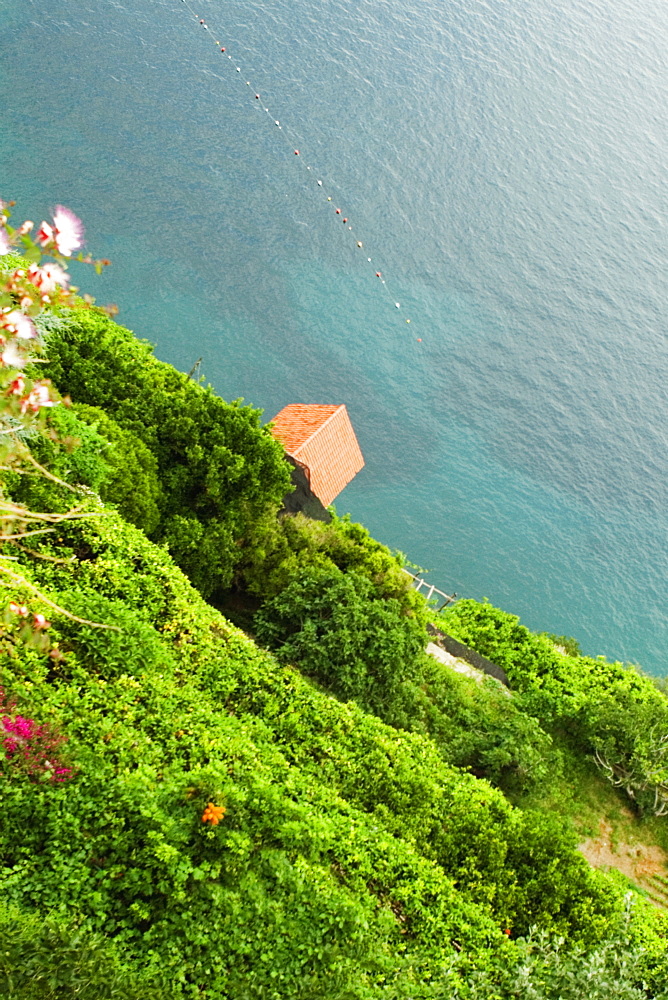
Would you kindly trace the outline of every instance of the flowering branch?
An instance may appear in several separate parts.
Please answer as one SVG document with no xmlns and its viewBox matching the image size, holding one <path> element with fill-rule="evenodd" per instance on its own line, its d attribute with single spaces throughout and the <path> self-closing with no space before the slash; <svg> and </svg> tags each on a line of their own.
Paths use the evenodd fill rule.
<svg viewBox="0 0 668 1000">
<path fill-rule="evenodd" d="M 38 588 L 24 577 L 19 574 L 12 572 L 12 570 L 2 564 L 2 560 L 7 557 L 0 557 L 0 576 L 5 576 L 18 586 L 26 588 L 38 596 L 39 600 L 49 607 L 73 621 L 86 625 L 108 630 L 121 631 L 117 626 L 97 623 L 79 617 L 75 615 L 58 605 L 42 594 Z"/>
<path fill-rule="evenodd" d="M 13 202 L 0 202 L 0 263 L 16 247 L 20 248 L 24 263 L 10 270 L 4 281 L 0 280 L 0 470 L 43 477 L 75 493 L 76 489 L 56 476 L 36 461 L 22 438 L 44 430 L 44 411 L 61 404 L 68 405 L 70 400 L 60 398 L 48 379 L 31 379 L 23 371 L 29 363 L 39 362 L 40 339 L 34 319 L 44 308 L 73 307 L 79 303 L 67 272 L 67 261 L 83 246 L 83 225 L 73 212 L 61 205 L 56 206 L 51 224 L 43 220 L 32 239 L 33 221 L 27 220 L 15 229 L 9 223 Z M 8 544 L 40 556 L 19 546 L 27 538 L 53 531 L 53 527 L 33 527 L 39 522 L 54 526 L 64 521 L 102 515 L 76 507 L 64 513 L 35 512 L 6 499 L 0 482 L 0 545 Z M 89 621 L 72 614 L 49 599 L 36 587 L 7 565 L 18 558 L 4 553 L 0 558 L 0 576 L 32 592 L 47 606 L 76 622 L 101 628 L 118 629 Z M 79 252 L 75 259 L 93 265 L 98 273 L 111 262 L 105 259 L 96 260 Z M 42 614 L 34 615 L 33 628 L 42 629 L 49 626 Z M 23 618 L 22 606 L 12 605 Z M 94 303 L 92 297 L 84 296 L 86 304 Z M 106 311 L 113 315 L 117 310 L 111 306 Z M 43 263 L 44 256 L 53 258 Z"/>
</svg>

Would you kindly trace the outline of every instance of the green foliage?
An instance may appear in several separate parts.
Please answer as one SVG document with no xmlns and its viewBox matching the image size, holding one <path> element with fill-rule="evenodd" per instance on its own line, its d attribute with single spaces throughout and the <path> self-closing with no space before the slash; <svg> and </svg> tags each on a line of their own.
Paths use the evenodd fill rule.
<svg viewBox="0 0 668 1000">
<path fill-rule="evenodd" d="M 553 643 L 558 648 L 570 656 L 581 656 L 582 652 L 581 648 L 577 640 L 570 636 L 562 635 L 558 635 L 550 633 L 543 633 L 543 635 Z"/>
<path fill-rule="evenodd" d="M 44 436 L 36 437 L 31 443 L 33 453 L 38 462 L 55 475 L 69 483 L 88 487 L 116 506 L 125 519 L 149 534 L 156 529 L 160 521 L 160 507 L 164 502 L 156 460 L 143 442 L 133 434 L 124 430 L 101 410 L 84 405 L 72 408 L 60 406 L 50 411 Z M 54 490 L 52 482 L 39 475 L 12 475 L 7 481 L 15 501 L 37 510 L 49 508 L 67 510 L 73 497 L 67 489 Z"/>
<path fill-rule="evenodd" d="M 259 649 L 198 597 L 166 553 L 114 515 L 63 525 L 40 543 L 43 554 L 75 561 L 59 565 L 23 556 L 22 572 L 34 575 L 55 600 L 122 626 L 122 633 L 105 632 L 58 618 L 52 630 L 62 654 L 56 661 L 32 649 L 0 662 L 0 681 L 26 713 L 65 732 L 77 777 L 58 788 L 13 781 L 5 791 L 0 821 L 3 891 L 7 902 L 39 915 L 50 912 L 85 936 L 103 934 L 136 982 L 160 969 L 178 997 L 210 996 L 214 1000 L 305 998 L 450 997 L 457 982 L 499 963 L 514 946 L 501 931 L 523 934 L 534 924 L 592 945 L 605 937 L 621 909 L 621 892 L 590 870 L 556 820 L 520 813 L 487 784 L 446 765 L 433 742 L 416 733 L 398 732 L 355 706 L 330 698 Z M 225 819 L 214 829 L 200 819 L 208 801 L 226 807 Z M 367 579 L 340 575 L 356 588 L 371 587 Z"/>
<path fill-rule="evenodd" d="M 260 412 L 237 402 L 229 403 L 153 356 L 149 346 L 96 310 L 79 308 L 59 317 L 45 317 L 41 322 L 47 337 L 48 364 L 41 366 L 62 392 L 71 395 L 77 403 L 103 410 L 130 438 L 120 438 L 114 427 L 95 414 L 102 434 L 108 433 L 116 449 L 115 472 L 107 495 L 148 531 L 155 540 L 167 542 L 177 562 L 202 593 L 209 595 L 228 586 L 240 554 L 239 544 L 255 523 L 269 512 L 275 512 L 290 487 L 290 471 L 281 447 L 259 423 Z M 133 510 L 130 486 L 132 470 L 119 468 L 119 457 L 131 437 L 143 443 L 155 461 L 146 463 L 146 453 L 134 448 L 134 459 L 144 473 L 140 510 Z M 156 464 L 159 471 L 159 491 L 155 479 Z"/>
<path fill-rule="evenodd" d="M 125 519 L 150 535 L 158 529 L 165 500 L 161 485 L 157 460 L 144 442 L 132 432 L 124 429 L 102 409 L 77 403 L 74 408 L 78 417 L 110 443 L 105 452 L 107 472 L 99 485 L 83 480 L 88 485 L 99 492 L 102 499 L 114 505 Z"/>
<path fill-rule="evenodd" d="M 422 622 L 426 621 L 427 607 L 425 599 L 412 588 L 412 581 L 402 570 L 406 558 L 374 540 L 363 526 L 353 522 L 346 516 L 341 518 L 334 514 L 328 524 L 298 514 L 280 518 L 266 518 L 255 523 L 243 546 L 236 573 L 236 585 L 264 598 L 275 597 L 304 571 L 313 569 L 353 571 L 364 576 L 373 584 L 376 596 L 398 600 L 404 610 L 417 616 Z"/>
<path fill-rule="evenodd" d="M 112 944 L 102 936 L 81 929 L 61 915 L 51 914 L 45 917 L 23 911 L 19 907 L 0 904 L 0 995 L 5 1000 L 142 1000 L 151 995 L 167 1000 L 173 995 L 167 984 L 160 982 L 156 973 L 138 977 L 126 968 Z"/>
<path fill-rule="evenodd" d="M 448 632 L 503 667 L 515 688 L 524 694 L 524 703 L 545 725 L 557 727 L 568 734 L 573 744 L 580 750 L 593 756 L 608 779 L 623 789 L 639 807 L 662 815 L 668 811 L 668 698 L 646 677 L 633 668 L 599 658 L 565 655 L 557 651 L 550 637 L 532 634 L 514 616 L 485 604 L 466 599 L 443 613 L 440 619 Z"/>
<path fill-rule="evenodd" d="M 86 486 L 98 493 L 103 499 L 116 506 L 124 518 L 149 534 L 156 529 L 160 521 L 160 508 L 164 501 L 155 458 L 144 443 L 129 431 L 125 431 L 101 410 L 83 405 L 72 407 L 59 406 L 50 411 L 43 436 L 36 437 L 31 443 L 33 453 L 38 462 L 56 476 L 71 484 Z M 8 482 L 14 500 L 34 509 L 67 509 L 73 496 L 66 488 L 54 489 L 53 483 L 42 476 L 34 475 L 12 476 Z"/>
<path fill-rule="evenodd" d="M 82 421 L 71 407 L 58 406 L 49 411 L 44 433 L 31 439 L 31 451 L 38 462 L 49 469 L 55 476 L 72 484 L 82 484 L 98 492 L 108 475 L 109 467 L 106 456 L 109 449 L 108 441 L 92 427 Z M 7 481 L 15 501 L 37 510 L 66 509 L 71 505 L 72 493 L 65 488 L 55 489 L 53 482 L 28 469 L 23 475 L 12 474 Z"/>
<path fill-rule="evenodd" d="M 273 650 L 282 663 L 292 664 L 327 687 L 339 697 L 354 700 L 392 725 L 424 733 L 435 741 L 445 759 L 509 790 L 518 791 L 546 775 L 548 762 L 554 766 L 554 756 L 550 752 L 551 741 L 535 719 L 519 710 L 494 681 L 484 686 L 454 673 L 423 652 L 428 637 L 419 619 L 407 614 L 397 598 L 379 598 L 376 586 L 356 570 L 310 569 L 293 580 L 280 594 L 264 604 L 253 620 L 258 641 Z"/>
<path fill-rule="evenodd" d="M 375 712 L 392 711 L 398 701 L 404 677 L 411 675 L 414 662 L 422 657 L 427 636 L 420 623 L 404 614 L 398 599 L 378 599 L 373 583 L 354 570 L 344 573 L 338 569 L 313 569 L 304 573 L 277 596 L 263 605 L 254 620 L 258 640 L 275 651 L 281 662 L 298 664 L 304 672 L 315 677 L 344 699 L 354 698 Z"/>
<path fill-rule="evenodd" d="M 408 727 L 425 733 L 435 741 L 446 760 L 489 780 L 504 791 L 517 793 L 558 773 L 560 768 L 559 755 L 552 750 L 552 740 L 532 715 L 523 710 L 518 698 L 510 698 L 506 689 L 490 679 L 482 683 L 456 673 L 429 656 L 423 662 L 421 680 L 410 717 L 403 722 Z"/>
<path fill-rule="evenodd" d="M 543 932 L 534 933 L 518 943 L 516 951 L 507 967 L 501 972 L 498 968 L 474 973 L 464 989 L 453 994 L 453 1000 L 467 1000 L 471 995 L 489 1000 L 506 1000 L 509 996 L 521 1000 L 628 1000 L 665 1000 L 668 996 L 665 978 L 654 983 L 647 981 L 656 978 L 648 968 L 647 953 L 632 942 L 626 926 L 614 931 L 602 945 L 589 951 L 580 947 L 572 948 L 562 939 L 553 940 Z"/>
<path fill-rule="evenodd" d="M 56 414 L 44 461 L 99 493 L 163 544 L 156 546 L 88 491 L 79 491 L 91 520 L 61 522 L 12 565 L 50 599 L 82 617 L 116 627 L 104 630 L 57 615 L 44 647 L 2 644 L 0 682 L 22 713 L 65 737 L 75 777 L 57 786 L 16 774 L 3 788 L 0 834 L 6 948 L 0 958 L 0 990 L 19 1000 L 157 996 L 217 1000 L 447 1000 L 514 995 L 550 1000 L 591 978 L 601 995 L 613 972 L 619 1000 L 634 1000 L 639 974 L 656 990 L 665 964 L 664 925 L 637 906 L 626 934 L 636 963 L 627 975 L 600 944 L 619 932 L 624 892 L 614 880 L 590 870 L 559 817 L 518 810 L 486 782 L 447 764 L 448 759 L 513 789 L 545 774 L 551 743 L 534 716 L 570 727 L 601 754 L 641 755 L 640 736 L 619 731 L 618 707 L 642 719 L 633 676 L 622 672 L 610 704 L 602 697 L 594 725 L 587 686 L 610 678 L 598 661 L 577 662 L 556 652 L 549 638 L 532 636 L 513 617 L 464 605 L 448 630 L 473 645 L 464 632 L 489 645 L 481 651 L 508 669 L 521 699 L 452 674 L 424 654 L 426 607 L 401 571 L 401 559 L 344 518 L 325 526 L 301 517 L 274 519 L 287 485 L 287 466 L 253 410 L 223 401 L 152 357 L 149 348 L 92 310 L 48 320 L 51 377 L 82 403 Z M 204 594 L 236 584 L 272 596 L 257 617 L 258 633 L 280 660 L 261 650 L 202 601 L 172 562 L 167 545 Z M 345 705 L 293 669 L 292 662 L 343 698 L 356 700 Z M 42 487 L 46 510 L 64 501 L 53 483 Z M 209 802 L 225 810 L 217 826 L 206 821 Z"/>
</svg>

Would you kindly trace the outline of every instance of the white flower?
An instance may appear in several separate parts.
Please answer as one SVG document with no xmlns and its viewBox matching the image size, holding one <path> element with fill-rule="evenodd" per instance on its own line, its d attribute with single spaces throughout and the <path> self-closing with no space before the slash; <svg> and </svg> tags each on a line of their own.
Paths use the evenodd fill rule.
<svg viewBox="0 0 668 1000">
<path fill-rule="evenodd" d="M 24 413 L 28 410 L 34 412 L 38 412 L 41 407 L 52 407 L 57 405 L 57 401 L 51 400 L 48 385 L 40 383 L 35 383 L 30 394 L 21 400 L 21 412 Z"/>
<path fill-rule="evenodd" d="M 49 224 L 44 221 L 42 221 L 35 237 L 36 240 L 41 246 L 45 246 L 52 242 L 54 238 L 54 230 Z"/>
<path fill-rule="evenodd" d="M 9 241 L 9 237 L 4 227 L 0 227 L 0 256 L 4 255 L 10 252 L 11 246 Z"/>
<path fill-rule="evenodd" d="M 70 281 L 70 277 L 64 269 L 55 263 L 47 263 L 42 268 L 33 263 L 29 268 L 27 274 L 28 278 L 33 285 L 44 293 L 48 294 L 53 292 L 59 285 L 66 289 Z"/>
<path fill-rule="evenodd" d="M 73 252 L 81 247 L 83 242 L 83 225 L 76 215 L 64 206 L 58 205 L 54 213 L 55 240 L 58 252 L 67 257 L 71 256 Z"/>
<path fill-rule="evenodd" d="M 4 367 L 15 368 L 23 368 L 28 361 L 21 353 L 19 347 L 15 341 L 11 341 L 5 345 L 1 356 L 0 361 Z"/>
<path fill-rule="evenodd" d="M 38 335 L 32 319 L 23 313 L 17 310 L 12 311 L 0 315 L 0 326 L 21 339 L 33 339 Z"/>
</svg>

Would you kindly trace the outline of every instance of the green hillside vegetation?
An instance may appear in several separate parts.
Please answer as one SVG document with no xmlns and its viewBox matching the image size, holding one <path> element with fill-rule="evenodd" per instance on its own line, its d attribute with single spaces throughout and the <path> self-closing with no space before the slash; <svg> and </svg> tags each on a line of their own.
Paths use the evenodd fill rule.
<svg viewBox="0 0 668 1000">
<path fill-rule="evenodd" d="M 575 848 L 576 834 L 564 818 L 527 805 L 560 781 L 575 754 L 628 783 L 638 808 L 660 813 L 655 747 L 668 702 L 649 680 L 618 665 L 556 652 L 554 644 L 491 606 L 463 600 L 440 618 L 446 630 L 504 667 L 516 694 L 454 674 L 424 653 L 431 611 L 401 572 L 402 560 L 345 518 L 326 526 L 300 517 L 276 519 L 290 471 L 255 409 L 225 402 L 152 356 L 149 347 L 96 311 L 81 309 L 46 321 L 48 374 L 75 405 L 54 409 L 46 436 L 33 441 L 34 452 L 54 473 L 80 485 L 78 499 L 90 517 L 63 522 L 19 551 L 16 568 L 50 600 L 107 630 L 43 609 L 52 619 L 47 642 L 22 643 L 9 613 L 0 627 L 1 720 L 19 727 L 22 752 L 0 748 L 1 811 L 0 996 L 20 1000 L 203 998 L 211 1000 L 474 1000 L 640 999 L 668 997 L 665 918 L 618 878 L 592 870 Z M 72 496 L 51 480 L 5 474 L 5 490 L 37 509 L 68 509 Z M 211 605 L 232 587 L 261 603 L 250 638 Z M 5 587 L 5 598 L 40 608 L 32 590 Z M 210 804 L 219 810 L 216 824 L 205 819 Z"/>
<path fill-rule="evenodd" d="M 634 668 L 596 658 L 560 652 L 550 637 L 533 634 L 520 623 L 517 617 L 485 604 L 463 599 L 440 616 L 443 628 L 504 668 L 526 707 L 546 728 L 563 734 L 572 748 L 595 759 L 607 779 L 624 792 L 640 812 L 662 816 L 668 812 L 668 700 L 653 681 Z"/>
<path fill-rule="evenodd" d="M 239 554 L 238 543 L 267 511 L 274 512 L 290 487 L 290 468 L 278 443 L 259 427 L 260 412 L 238 402 L 228 403 L 153 356 L 149 346 L 96 310 L 82 309 L 70 313 L 66 319 L 49 315 L 40 321 L 48 337 L 49 363 L 40 370 L 53 380 L 63 395 L 71 396 L 81 406 L 80 415 L 109 438 L 112 446 L 110 460 L 115 474 L 102 485 L 102 495 L 111 497 L 124 515 L 148 533 L 152 539 L 167 544 L 177 564 L 187 572 L 195 585 L 208 597 L 229 586 Z M 131 479 L 135 468 L 142 470 L 138 480 Z"/>
</svg>

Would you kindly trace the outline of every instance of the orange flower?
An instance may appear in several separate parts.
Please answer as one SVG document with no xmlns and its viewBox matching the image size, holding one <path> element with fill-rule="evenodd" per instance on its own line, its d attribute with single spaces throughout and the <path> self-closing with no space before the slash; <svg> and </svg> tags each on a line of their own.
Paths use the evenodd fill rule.
<svg viewBox="0 0 668 1000">
<path fill-rule="evenodd" d="M 209 802 L 202 815 L 202 822 L 209 822 L 213 826 L 217 825 L 224 816 L 226 811 L 223 806 L 217 806 L 213 803 Z"/>
</svg>

